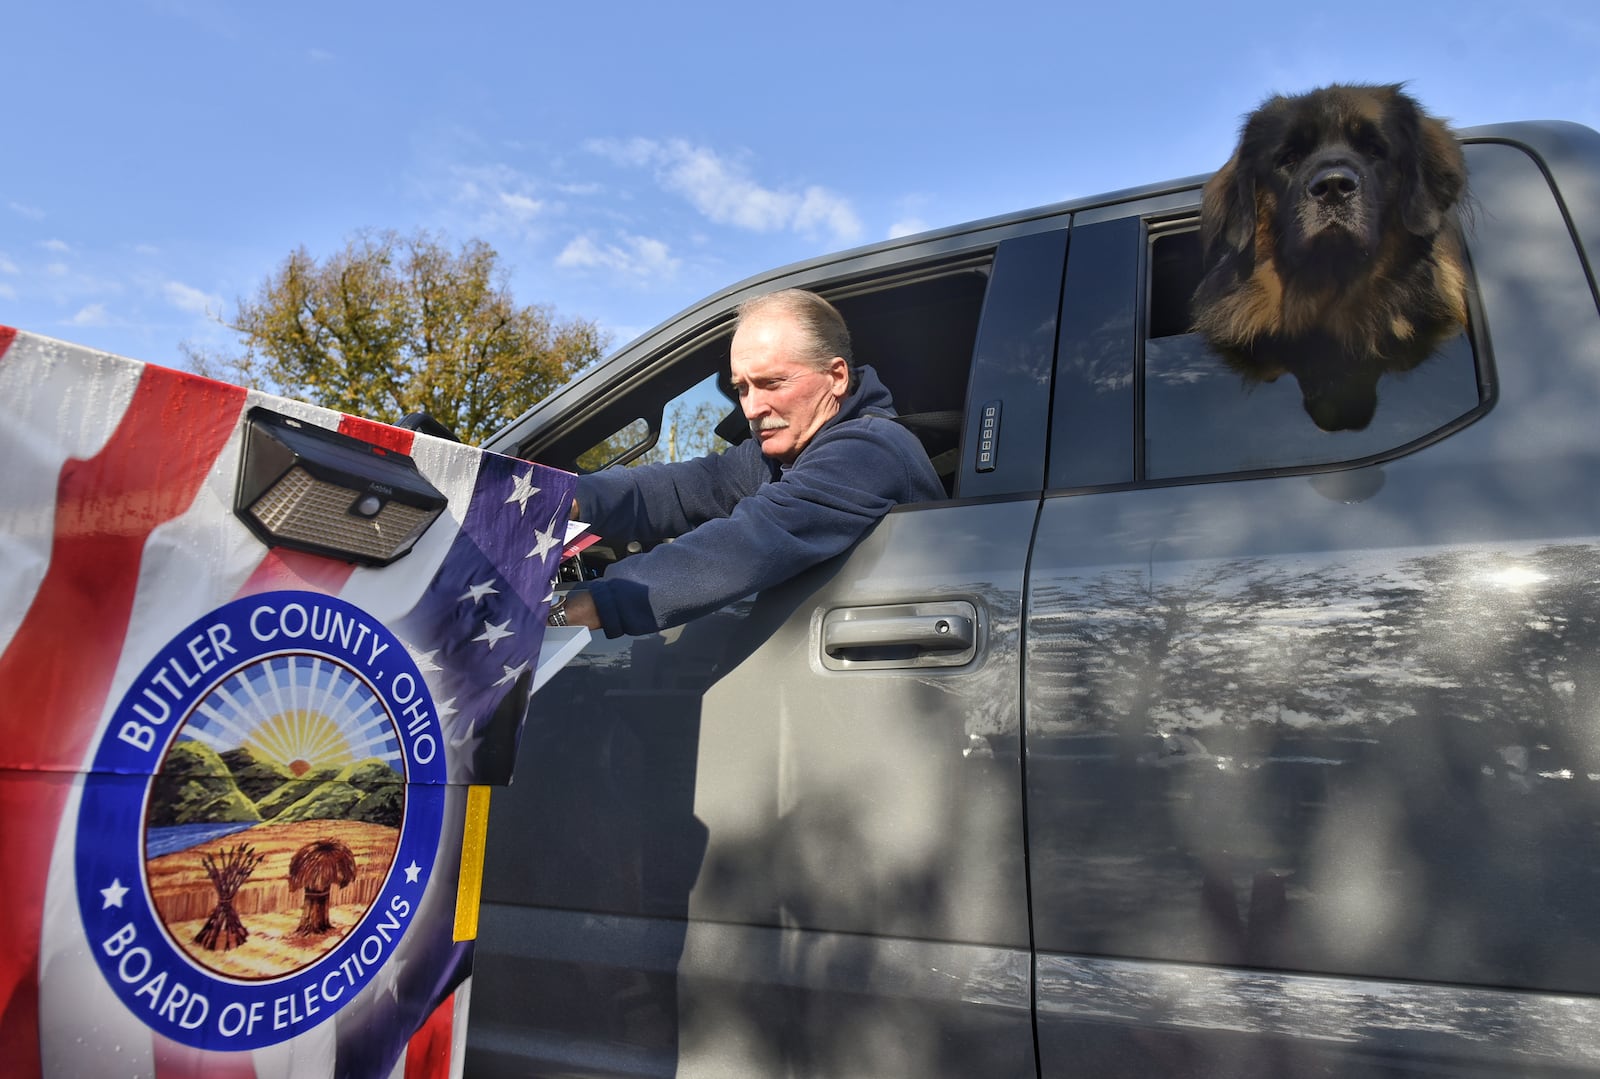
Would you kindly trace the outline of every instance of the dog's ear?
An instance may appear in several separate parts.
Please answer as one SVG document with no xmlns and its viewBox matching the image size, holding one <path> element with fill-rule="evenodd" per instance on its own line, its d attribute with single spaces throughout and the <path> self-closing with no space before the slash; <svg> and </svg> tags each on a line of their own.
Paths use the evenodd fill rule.
<svg viewBox="0 0 1600 1079">
<path fill-rule="evenodd" d="M 1229 160 L 1204 186 L 1202 206 L 1202 238 L 1205 262 L 1213 264 L 1226 255 L 1243 256 L 1247 263 L 1253 262 L 1255 244 L 1256 216 L 1254 180 L 1250 170 L 1240 166 L 1240 155 L 1236 152 Z"/>
<path fill-rule="evenodd" d="M 1423 112 L 1412 97 L 1397 91 L 1391 103 L 1395 159 L 1401 170 L 1400 206 L 1402 222 L 1409 233 L 1419 236 L 1432 236 L 1442 228 L 1445 217 L 1464 196 L 1467 176 L 1465 162 L 1457 138 L 1443 122 Z"/>
</svg>

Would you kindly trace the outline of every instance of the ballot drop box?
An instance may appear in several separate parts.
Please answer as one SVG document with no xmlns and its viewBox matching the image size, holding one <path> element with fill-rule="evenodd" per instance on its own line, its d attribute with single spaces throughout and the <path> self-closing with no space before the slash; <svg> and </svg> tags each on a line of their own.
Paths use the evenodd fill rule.
<svg viewBox="0 0 1600 1079">
<path fill-rule="evenodd" d="M 543 679 L 581 646 L 587 630 L 545 629 L 552 578 L 560 563 L 574 480 L 569 474 L 436 438 L 0 327 L 0 1072 L 13 1079 L 41 1076 L 269 1077 L 459 1075 L 463 1058 L 489 786 L 509 782 L 521 725 Z"/>
</svg>

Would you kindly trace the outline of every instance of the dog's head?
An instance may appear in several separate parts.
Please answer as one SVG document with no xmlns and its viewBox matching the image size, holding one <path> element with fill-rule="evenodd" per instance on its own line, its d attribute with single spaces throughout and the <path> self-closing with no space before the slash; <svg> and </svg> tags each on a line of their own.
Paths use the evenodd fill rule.
<svg viewBox="0 0 1600 1079">
<path fill-rule="evenodd" d="M 1435 236 L 1465 191 L 1466 171 L 1460 149 L 1446 125 L 1425 113 L 1398 85 L 1335 85 L 1298 95 L 1271 97 L 1247 117 L 1234 155 L 1207 185 L 1204 195 L 1204 240 L 1210 264 L 1227 255 L 1251 264 L 1270 255 L 1283 277 L 1349 278 L 1352 265 L 1373 261 L 1387 236 L 1403 233 L 1418 237 Z"/>
<path fill-rule="evenodd" d="M 1308 414 L 1325 430 L 1361 429 L 1375 413 L 1378 381 L 1386 372 L 1407 370 L 1426 358 L 1442 335 L 1467 322 L 1456 207 L 1465 197 L 1466 167 L 1455 137 L 1443 122 L 1427 114 L 1397 85 L 1333 85 L 1299 95 L 1271 97 L 1247 117 L 1232 157 L 1206 185 L 1202 205 L 1203 274 L 1193 298 L 1194 327 L 1252 381 L 1268 381 L 1288 372 L 1300 382 Z"/>
</svg>

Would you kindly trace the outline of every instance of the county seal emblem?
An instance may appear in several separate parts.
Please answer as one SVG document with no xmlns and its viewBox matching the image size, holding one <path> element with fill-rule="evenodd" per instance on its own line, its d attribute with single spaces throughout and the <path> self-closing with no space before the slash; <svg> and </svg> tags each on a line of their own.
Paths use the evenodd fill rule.
<svg viewBox="0 0 1600 1079">
<path fill-rule="evenodd" d="M 279 591 L 234 600 L 192 623 L 166 644 L 133 681 L 110 719 L 84 782 L 76 836 L 76 895 L 87 938 L 104 977 L 125 1005 L 160 1034 L 200 1049 L 250 1050 L 292 1038 L 329 1019 L 373 978 L 409 927 L 431 876 L 443 821 L 446 767 L 438 714 L 414 658 L 384 625 L 344 599 L 315 593 Z"/>
</svg>

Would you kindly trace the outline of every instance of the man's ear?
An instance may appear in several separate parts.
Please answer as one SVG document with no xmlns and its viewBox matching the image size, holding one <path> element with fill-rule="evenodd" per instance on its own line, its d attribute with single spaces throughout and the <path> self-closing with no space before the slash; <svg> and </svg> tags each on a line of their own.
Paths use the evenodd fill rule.
<svg viewBox="0 0 1600 1079">
<path fill-rule="evenodd" d="M 830 379 L 829 392 L 835 397 L 842 400 L 849 393 L 850 372 L 848 363 L 841 357 L 835 356 L 830 360 L 827 372 Z"/>
</svg>

